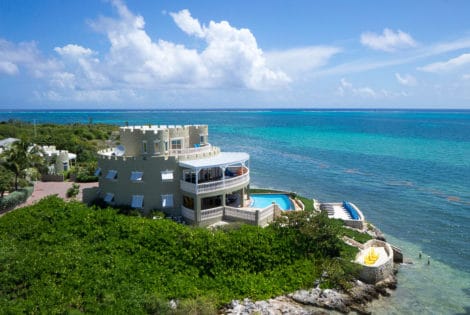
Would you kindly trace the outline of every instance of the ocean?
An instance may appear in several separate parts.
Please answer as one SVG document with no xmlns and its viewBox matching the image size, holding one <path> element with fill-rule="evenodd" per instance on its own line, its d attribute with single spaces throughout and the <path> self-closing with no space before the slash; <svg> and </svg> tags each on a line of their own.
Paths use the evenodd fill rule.
<svg viewBox="0 0 470 315">
<path fill-rule="evenodd" d="M 0 111 L 0 120 L 17 119 L 39 123 L 105 123 L 121 125 L 170 124 L 209 124 L 209 142 L 225 151 L 244 151 L 250 154 L 250 163 L 252 186 L 286 190 L 327 202 L 347 200 L 356 204 L 370 221 L 384 232 L 388 240 L 403 250 L 405 256 L 414 263 L 400 266 L 398 287 L 391 296 L 373 302 L 370 309 L 375 314 L 470 314 L 470 111 L 455 111 L 329 110 L 209 110 L 196 111 L 186 110 L 164 111 L 72 111 Z M 417 258 L 422 251 L 423 259 Z"/>
</svg>

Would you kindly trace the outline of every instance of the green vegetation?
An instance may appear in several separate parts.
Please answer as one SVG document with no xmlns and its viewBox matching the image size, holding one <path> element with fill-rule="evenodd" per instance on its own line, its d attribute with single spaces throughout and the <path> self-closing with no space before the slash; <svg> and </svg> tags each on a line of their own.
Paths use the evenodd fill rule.
<svg viewBox="0 0 470 315">
<path fill-rule="evenodd" d="M 33 192 L 33 188 L 34 187 L 30 186 L 18 190 L 11 193 L 0 198 L 0 212 L 4 212 L 3 211 L 12 209 L 17 206 L 25 202 L 32 193 Z"/>
<path fill-rule="evenodd" d="M 314 200 L 300 196 L 296 196 L 296 198 L 301 200 L 305 207 L 304 211 L 312 211 L 314 210 L 314 206 L 313 201 Z"/>
<path fill-rule="evenodd" d="M 80 185 L 73 183 L 71 187 L 66 191 L 66 196 L 69 198 L 73 198 L 77 196 L 79 192 Z"/>
<path fill-rule="evenodd" d="M 0 163 L 0 198 L 3 198 L 5 192 L 10 190 L 13 186 L 14 174 L 9 170 L 2 165 Z"/>
<path fill-rule="evenodd" d="M 44 162 L 43 158 L 39 155 L 40 151 L 39 147 L 23 139 L 13 143 L 9 149 L 3 152 L 0 157 L 1 159 L 0 161 L 4 168 L 5 168 L 14 174 L 14 189 L 18 190 L 19 179 L 25 179 L 27 174 L 27 170 L 30 168 L 42 169 L 44 166 Z"/>
<path fill-rule="evenodd" d="M 353 253 L 338 237 L 341 227 L 337 221 L 331 220 L 324 214 L 315 215 L 309 212 L 293 212 L 266 228 L 246 225 L 216 230 L 189 227 L 164 219 L 155 220 L 118 214 L 117 210 L 90 208 L 78 202 L 66 202 L 56 197 L 48 197 L 35 205 L 16 210 L 0 218 L 0 314 L 30 313 L 50 313 L 163 314 L 167 313 L 186 314 L 215 314 L 217 309 L 231 300 L 244 298 L 263 299 L 299 289 L 312 287 L 319 278 L 323 287 L 346 287 L 357 271 L 351 260 Z M 178 299 L 178 309 L 171 311 L 167 302 L 171 299 Z"/>
<path fill-rule="evenodd" d="M 357 241 L 357 242 L 364 243 L 373 238 L 372 236 L 366 233 L 362 233 L 356 230 L 344 226 L 342 227 L 341 227 L 339 235 L 342 236 L 346 236 Z M 337 221 L 342 224 L 342 221 L 338 219 L 334 219 Z"/>
<path fill-rule="evenodd" d="M 97 163 L 97 151 L 106 147 L 107 140 L 116 142 L 118 137 L 118 126 L 102 124 L 84 124 L 71 124 L 67 125 L 53 124 L 39 124 L 35 125 L 25 122 L 13 120 L 0 122 L 0 139 L 10 137 L 24 139 L 20 141 L 28 144 L 45 145 L 54 145 L 59 150 L 68 150 L 69 152 L 77 154 L 77 165 L 73 167 L 68 171 L 64 173 L 64 178 L 68 178 L 71 173 L 75 175 L 75 180 L 79 182 L 87 182 L 96 181 L 97 177 L 94 174 Z M 21 171 L 17 170 L 12 165 L 9 169 L 20 176 Z M 43 173 L 47 170 L 41 167 L 40 172 Z M 53 163 L 54 159 L 50 162 Z"/>
<path fill-rule="evenodd" d="M 113 138 L 113 131 L 118 131 L 118 126 L 113 125 L 99 124 L 39 124 L 35 125 L 25 122 L 13 120 L 0 122 L 0 139 L 10 137 L 24 139 L 31 143 L 39 145 L 55 145 L 58 150 L 68 150 L 69 152 L 76 153 L 78 162 L 90 162 L 96 160 L 96 152 L 100 149 L 105 147 L 105 141 Z"/>
</svg>

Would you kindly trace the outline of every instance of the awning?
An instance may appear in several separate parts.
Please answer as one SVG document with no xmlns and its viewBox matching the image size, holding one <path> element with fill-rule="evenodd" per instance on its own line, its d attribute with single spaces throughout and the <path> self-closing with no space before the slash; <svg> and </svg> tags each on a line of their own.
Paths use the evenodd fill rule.
<svg viewBox="0 0 470 315">
<path fill-rule="evenodd" d="M 106 193 L 105 198 L 104 196 L 104 201 L 107 203 L 111 203 L 114 198 L 114 194 L 112 193 Z"/>
<path fill-rule="evenodd" d="M 100 176 L 101 174 L 101 168 L 97 168 L 95 171 L 94 176 Z"/>
<path fill-rule="evenodd" d="M 132 196 L 132 200 L 131 207 L 134 208 L 142 208 L 143 204 L 144 195 L 134 195 Z"/>
<path fill-rule="evenodd" d="M 222 152 L 215 156 L 207 158 L 180 161 L 179 164 L 181 167 L 195 169 L 199 169 L 213 167 L 225 167 L 236 164 L 241 164 L 247 162 L 249 159 L 249 154 L 242 152 Z"/>
<path fill-rule="evenodd" d="M 168 194 L 166 195 L 162 195 L 162 207 L 164 208 L 173 207 L 173 196 L 172 194 Z"/>
<path fill-rule="evenodd" d="M 143 172 L 139 171 L 133 171 L 132 173 L 131 171 L 131 175 L 130 180 L 133 181 L 142 181 L 143 176 Z"/>
<path fill-rule="evenodd" d="M 174 179 L 173 173 L 174 174 L 172 170 L 161 171 L 161 176 L 163 181 L 170 181 Z"/>
<path fill-rule="evenodd" d="M 106 176 L 106 179 L 115 179 L 117 175 L 117 171 L 115 170 L 109 170 Z"/>
</svg>

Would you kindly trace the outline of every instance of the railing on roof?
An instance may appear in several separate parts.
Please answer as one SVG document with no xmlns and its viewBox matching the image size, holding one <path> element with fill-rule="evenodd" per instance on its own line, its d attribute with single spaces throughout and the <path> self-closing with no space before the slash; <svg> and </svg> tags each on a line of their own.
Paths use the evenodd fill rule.
<svg viewBox="0 0 470 315">
<path fill-rule="evenodd" d="M 209 144 L 198 147 L 191 148 L 175 149 L 171 149 L 166 152 L 162 153 L 159 152 L 151 154 L 139 154 L 131 156 L 126 155 L 120 156 L 115 156 L 115 148 L 109 148 L 98 151 L 99 157 L 104 159 L 121 160 L 141 158 L 148 158 L 164 156 L 177 156 L 179 159 L 186 160 L 198 158 L 206 158 L 220 153 L 220 148 Z"/>
<path fill-rule="evenodd" d="M 172 149 L 168 152 L 170 152 L 170 155 L 188 155 L 200 153 L 207 152 L 211 151 L 213 149 L 212 145 L 208 144 L 191 148 L 173 149 Z"/>
</svg>

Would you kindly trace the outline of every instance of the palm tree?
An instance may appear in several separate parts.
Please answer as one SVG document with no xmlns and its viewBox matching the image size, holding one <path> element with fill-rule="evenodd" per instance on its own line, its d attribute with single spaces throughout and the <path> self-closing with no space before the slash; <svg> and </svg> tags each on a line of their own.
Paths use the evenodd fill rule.
<svg viewBox="0 0 470 315">
<path fill-rule="evenodd" d="M 0 165 L 0 198 L 3 198 L 5 191 L 9 191 L 11 189 L 13 180 L 13 173 L 2 165 Z"/>
<path fill-rule="evenodd" d="M 25 177 L 25 170 L 32 167 L 37 168 L 42 168 L 44 164 L 44 160 L 41 154 L 41 148 L 36 145 L 34 145 L 27 141 L 23 139 L 12 143 L 11 147 L 2 153 L 3 160 L 2 163 L 4 167 L 13 172 L 14 176 L 14 182 L 15 190 L 18 190 L 18 180 Z"/>
</svg>

